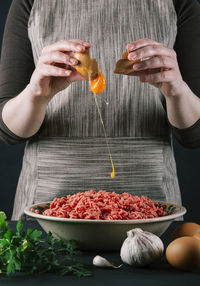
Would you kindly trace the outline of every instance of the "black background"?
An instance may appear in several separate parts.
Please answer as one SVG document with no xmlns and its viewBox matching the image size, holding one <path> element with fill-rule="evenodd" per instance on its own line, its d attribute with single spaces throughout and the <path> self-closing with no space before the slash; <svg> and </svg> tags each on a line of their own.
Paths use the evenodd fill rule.
<svg viewBox="0 0 200 286">
<path fill-rule="evenodd" d="M 181 190 L 183 204 L 187 209 L 187 213 L 185 216 L 185 221 L 189 221 L 200 222 L 200 174 L 199 170 L 200 154 L 200 148 L 196 149 L 189 149 L 183 148 L 174 138 L 174 151 L 177 167 L 180 188 Z M 7 145 L 0 141 L 0 210 L 6 212 L 8 218 L 10 218 L 12 211 L 13 204 L 17 183 L 20 172 L 21 167 L 24 148 L 25 144 L 20 144 L 12 146 Z M 0 0 L 0 48 L 2 41 L 3 33 L 6 17 L 12 0 Z"/>
</svg>

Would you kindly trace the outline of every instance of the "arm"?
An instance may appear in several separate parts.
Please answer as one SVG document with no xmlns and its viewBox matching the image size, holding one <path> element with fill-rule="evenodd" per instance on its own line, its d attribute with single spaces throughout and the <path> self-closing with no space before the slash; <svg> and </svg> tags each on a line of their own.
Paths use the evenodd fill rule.
<svg viewBox="0 0 200 286">
<path fill-rule="evenodd" d="M 2 120 L 1 129 L 7 128 L 6 131 L 15 136 L 24 140 L 34 135 L 39 129 L 44 119 L 46 108 L 49 102 L 56 93 L 68 87 L 71 82 L 83 79 L 77 71 L 72 66 L 78 64 L 77 60 L 71 57 L 71 52 L 84 52 L 86 48 L 90 47 L 89 43 L 79 40 L 60 41 L 50 46 L 44 48 L 35 68 L 29 78 L 26 77 L 25 83 L 22 78 L 26 69 L 26 65 L 30 66 L 30 62 L 33 63 L 32 58 L 32 54 L 30 42 L 27 38 L 27 22 L 26 20 L 23 27 L 26 31 L 25 44 L 26 42 L 26 53 L 22 53 L 23 45 L 18 45 L 19 52 L 16 57 L 16 48 L 13 41 L 10 46 L 12 36 L 16 37 L 16 43 L 22 41 L 25 33 L 19 35 L 16 31 L 20 22 L 18 16 L 13 24 L 13 18 L 16 14 L 19 16 L 19 4 L 26 0 L 14 1 L 14 4 L 11 8 L 6 26 L 6 32 L 4 38 L 2 57 L 2 66 L 5 71 L 1 78 L 1 96 Z M 13 88 L 13 81 L 19 82 L 20 92 L 18 95 Z M 15 73 L 12 72 L 13 66 L 15 62 Z M 9 47 L 9 53 L 8 55 L 6 47 Z M 22 19 L 23 22 L 23 14 L 20 14 Z"/>
<path fill-rule="evenodd" d="M 142 57 L 150 57 L 150 59 L 138 64 L 134 64 L 133 67 L 136 70 L 133 75 L 139 76 L 141 82 L 147 82 L 159 88 L 165 97 L 166 101 L 167 113 L 168 119 L 179 142 L 186 147 L 200 147 L 200 100 L 198 97 L 200 94 L 199 75 L 200 69 L 200 59 L 199 55 L 200 43 L 200 33 L 198 28 L 200 23 L 200 7 L 196 0 L 188 1 L 178 1 L 173 0 L 179 4 L 179 12 L 181 13 L 178 17 L 178 32 L 175 47 L 177 54 L 171 49 L 169 49 L 162 44 L 148 39 L 145 39 L 137 41 L 128 45 L 127 48 L 129 52 L 129 60 L 138 59 Z M 181 73 L 178 66 L 177 57 L 179 62 Z M 136 55 L 136 59 L 132 57 Z"/>
<path fill-rule="evenodd" d="M 200 97 L 200 85 L 199 81 L 200 67 L 200 59 L 199 55 L 200 47 L 200 31 L 198 27 L 200 26 L 200 7 L 199 3 L 195 0 L 189 1 L 185 0 L 181 1 L 177 0 L 173 0 L 174 4 L 177 14 L 177 25 L 178 31 L 176 40 L 174 48 L 177 53 L 177 57 L 180 69 L 183 79 L 197 96 Z M 193 124 L 187 128 L 176 128 L 175 126 L 171 125 L 174 134 L 179 143 L 186 147 L 194 148 L 196 147 L 200 147 L 200 118 Z"/>
<path fill-rule="evenodd" d="M 83 78 L 72 66 L 78 64 L 78 60 L 69 55 L 72 52 L 84 52 L 86 48 L 90 48 L 90 44 L 81 40 L 77 40 L 60 41 L 44 48 L 43 47 L 42 53 L 38 60 L 36 67 L 31 77 L 30 82 L 24 90 L 18 95 L 6 103 L 3 109 L 2 116 L 4 122 L 13 133 L 25 138 L 34 135 L 39 129 L 43 121 L 45 115 L 46 107 L 55 94 L 69 86 L 74 81 L 83 80 Z"/>
<path fill-rule="evenodd" d="M 168 118 L 171 124 L 179 128 L 185 128 L 195 123 L 200 117 L 200 100 L 192 91 L 182 78 L 178 65 L 176 54 L 174 50 L 168 48 L 162 44 L 149 39 L 143 39 L 133 42 L 127 46 L 129 52 L 128 56 L 129 60 L 135 60 L 137 61 L 143 58 L 146 58 L 146 60 L 133 65 L 134 72 L 133 75 L 138 76 L 141 82 L 147 82 L 159 88 L 165 97 L 166 101 Z"/>
<path fill-rule="evenodd" d="M 27 139 L 18 136 L 11 131 L 5 124 L 2 118 L 2 111 L 6 102 L 13 98 L 23 90 L 29 82 L 32 74 L 35 68 L 33 58 L 30 42 L 28 38 L 27 24 L 32 6 L 34 0 L 14 0 L 10 8 L 6 22 L 3 40 L 1 53 L 0 76 L 0 138 L 5 142 L 9 144 L 15 144 L 20 143 L 25 141 Z"/>
<path fill-rule="evenodd" d="M 182 81 L 177 87 L 178 88 L 173 91 L 172 90 L 167 94 L 165 94 L 168 119 L 171 125 L 177 129 L 184 129 L 190 127 L 195 124 L 200 117 L 200 99 L 194 94 L 190 88 L 186 83 L 187 82 Z"/>
<path fill-rule="evenodd" d="M 200 86 L 199 82 L 200 64 L 200 58 L 199 54 L 200 46 L 200 32 L 199 28 L 200 24 L 200 6 L 196 0 L 189 1 L 185 0 L 182 1 L 174 0 L 174 3 L 177 14 L 177 35 L 174 49 L 177 55 L 177 58 L 183 81 L 179 89 L 174 97 L 166 97 L 168 118 L 175 132 L 175 135 L 178 135 L 178 130 L 184 130 L 184 133 L 188 127 L 192 127 L 199 121 L 200 115 Z"/>
</svg>

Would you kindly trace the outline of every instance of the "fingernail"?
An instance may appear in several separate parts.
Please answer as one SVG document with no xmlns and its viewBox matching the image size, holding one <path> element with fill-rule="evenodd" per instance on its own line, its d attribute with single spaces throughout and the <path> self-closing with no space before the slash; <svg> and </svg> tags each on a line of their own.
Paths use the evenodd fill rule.
<svg viewBox="0 0 200 286">
<path fill-rule="evenodd" d="M 133 67 L 133 69 L 140 69 L 142 66 L 139 64 L 134 64 Z"/>
<path fill-rule="evenodd" d="M 65 71 L 65 73 L 68 77 L 71 73 L 71 71 Z"/>
<path fill-rule="evenodd" d="M 132 54 L 128 56 L 129 60 L 133 60 L 137 58 L 137 55 L 136 54 Z"/>
<path fill-rule="evenodd" d="M 83 46 L 79 45 L 75 48 L 79 51 L 82 51 L 83 50 Z"/>
<path fill-rule="evenodd" d="M 141 63 L 143 61 L 145 61 L 151 58 L 149 57 L 144 57 L 140 58 Z"/>
<path fill-rule="evenodd" d="M 85 47 L 91 46 L 90 43 L 86 42 L 83 44 Z"/>
<path fill-rule="evenodd" d="M 134 50 L 135 46 L 133 45 L 132 44 L 129 48 L 129 52 L 130 51 Z"/>
<path fill-rule="evenodd" d="M 77 64 L 77 60 L 73 59 L 70 59 L 70 63 L 71 63 L 75 65 Z"/>
</svg>

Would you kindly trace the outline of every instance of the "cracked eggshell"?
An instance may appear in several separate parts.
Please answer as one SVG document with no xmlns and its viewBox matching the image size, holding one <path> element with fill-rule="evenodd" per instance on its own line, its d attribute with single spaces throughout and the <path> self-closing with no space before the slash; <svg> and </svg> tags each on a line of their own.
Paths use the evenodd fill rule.
<svg viewBox="0 0 200 286">
<path fill-rule="evenodd" d="M 135 63 L 140 62 L 140 60 L 135 60 L 137 61 L 131 60 L 133 61 L 128 60 L 128 51 L 125 51 L 122 55 L 120 60 L 117 61 L 115 66 L 114 73 L 127 75 L 132 73 L 134 72 L 133 65 Z"/>
<path fill-rule="evenodd" d="M 73 67 L 85 78 L 83 79 L 89 80 L 89 78 L 88 74 L 92 74 L 91 75 L 92 80 L 93 78 L 97 77 L 99 71 L 98 68 L 98 64 L 96 60 L 91 58 L 90 59 L 89 49 L 86 49 L 84 53 L 76 52 L 73 55 L 73 57 L 77 59 L 79 62 L 79 64 L 74 66 Z"/>
</svg>

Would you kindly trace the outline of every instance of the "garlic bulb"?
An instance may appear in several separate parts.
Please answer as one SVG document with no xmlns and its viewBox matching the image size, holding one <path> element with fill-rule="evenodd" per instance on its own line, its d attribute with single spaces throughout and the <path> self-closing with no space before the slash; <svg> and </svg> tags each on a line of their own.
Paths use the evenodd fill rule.
<svg viewBox="0 0 200 286">
<path fill-rule="evenodd" d="M 128 264 L 130 265 L 139 266 L 143 266 L 148 265 L 158 260 L 162 257 L 164 249 L 164 246 L 162 240 L 157 236 L 152 233 L 143 230 L 139 228 L 135 228 L 127 232 L 128 237 L 125 240 L 122 245 L 120 253 L 121 258 L 123 262 Z"/>
<path fill-rule="evenodd" d="M 119 268 L 124 264 L 118 265 L 120 266 L 116 266 L 111 262 L 101 256 L 98 255 L 94 257 L 93 260 L 93 265 L 97 266 L 98 267 L 108 267 L 115 268 Z"/>
</svg>

